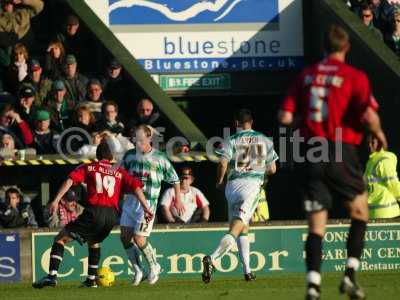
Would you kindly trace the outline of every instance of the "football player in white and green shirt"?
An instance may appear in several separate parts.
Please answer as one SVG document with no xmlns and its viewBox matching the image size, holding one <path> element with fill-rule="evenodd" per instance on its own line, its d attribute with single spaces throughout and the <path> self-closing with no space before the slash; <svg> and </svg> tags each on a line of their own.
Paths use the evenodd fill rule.
<svg viewBox="0 0 400 300">
<path fill-rule="evenodd" d="M 256 279 L 250 268 L 250 244 L 248 239 L 249 223 L 258 203 L 259 196 L 263 184 L 267 177 L 276 172 L 276 166 L 275 162 L 278 158 L 273 146 L 273 142 L 263 134 L 252 129 L 253 119 L 250 111 L 241 109 L 235 117 L 235 124 L 239 132 L 231 136 L 217 152 L 220 156 L 220 162 L 218 168 L 217 183 L 217 187 L 222 187 L 225 175 L 227 172 L 227 183 L 225 189 L 225 194 L 228 204 L 228 208 L 230 227 L 229 232 L 221 240 L 219 245 L 212 255 L 203 257 L 203 269 L 202 278 L 205 283 L 209 282 L 215 269 L 214 265 L 216 260 L 225 255 L 236 244 L 237 244 L 244 271 L 245 280 L 250 281 Z"/>
<path fill-rule="evenodd" d="M 144 194 L 153 213 L 156 213 L 157 206 L 162 180 L 174 186 L 176 196 L 180 194 L 180 181 L 178 176 L 172 165 L 164 153 L 152 148 L 151 143 L 152 130 L 146 125 L 141 125 L 135 130 L 136 138 L 136 149 L 131 150 L 126 153 L 122 161 L 122 165 L 131 174 L 139 178 L 144 184 L 143 190 Z M 143 210 L 134 194 L 129 194 L 125 200 L 123 205 L 120 223 L 121 229 L 121 240 L 130 261 L 135 271 L 133 285 L 139 285 L 143 278 L 143 268 L 140 261 L 140 255 L 143 254 L 149 265 L 150 271 L 148 278 L 150 284 L 157 282 L 161 268 L 156 259 L 155 251 L 147 240 L 150 235 L 153 226 L 154 218 L 149 222 L 146 221 Z M 175 206 L 179 212 L 182 212 L 183 206 L 179 196 L 175 200 Z"/>
</svg>

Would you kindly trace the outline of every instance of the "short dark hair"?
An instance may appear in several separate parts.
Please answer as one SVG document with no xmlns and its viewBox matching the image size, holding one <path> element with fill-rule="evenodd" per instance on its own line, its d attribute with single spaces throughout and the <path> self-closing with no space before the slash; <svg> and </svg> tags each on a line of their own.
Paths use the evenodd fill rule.
<svg viewBox="0 0 400 300">
<path fill-rule="evenodd" d="M 248 122 L 252 122 L 253 120 L 252 114 L 250 110 L 248 109 L 240 109 L 240 110 L 236 112 L 234 119 L 241 124 L 247 123 Z"/>
<path fill-rule="evenodd" d="M 104 102 L 102 106 L 102 113 L 104 114 L 107 107 L 108 106 L 114 106 L 117 113 L 119 110 L 118 104 L 114 101 L 110 100 L 105 102 Z"/>
<path fill-rule="evenodd" d="M 21 195 L 20 191 L 16 188 L 15 187 L 11 187 L 7 189 L 5 193 L 6 202 L 9 203 L 10 199 L 10 195 L 13 194 L 17 194 L 20 199 L 21 199 Z"/>
<path fill-rule="evenodd" d="M 96 158 L 99 160 L 109 160 L 109 161 L 113 160 L 113 155 L 109 145 L 108 145 L 107 141 L 103 139 L 99 145 L 97 146 L 96 153 Z"/>
<path fill-rule="evenodd" d="M 344 51 L 349 44 L 349 36 L 345 29 L 339 25 L 335 24 L 329 28 L 329 29 L 325 36 L 324 43 L 324 47 L 326 51 L 328 54 L 336 52 Z"/>
</svg>

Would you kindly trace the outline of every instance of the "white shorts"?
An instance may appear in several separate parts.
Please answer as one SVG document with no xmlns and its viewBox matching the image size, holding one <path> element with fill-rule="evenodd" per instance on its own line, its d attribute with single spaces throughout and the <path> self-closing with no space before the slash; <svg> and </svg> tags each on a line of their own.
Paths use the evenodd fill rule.
<svg viewBox="0 0 400 300">
<path fill-rule="evenodd" d="M 228 182 L 225 189 L 225 194 L 228 204 L 228 212 L 229 222 L 237 218 L 243 221 L 247 225 L 248 225 L 257 207 L 259 196 L 261 189 L 262 182 L 258 180 L 250 179 L 241 179 L 239 178 Z"/>
<path fill-rule="evenodd" d="M 150 222 L 146 222 L 143 209 L 140 203 L 134 195 L 128 194 L 130 195 L 126 195 L 126 199 L 124 200 L 120 222 L 120 226 L 128 227 L 133 228 L 134 234 L 141 236 L 149 237 L 153 227 L 154 221 L 154 217 Z"/>
</svg>

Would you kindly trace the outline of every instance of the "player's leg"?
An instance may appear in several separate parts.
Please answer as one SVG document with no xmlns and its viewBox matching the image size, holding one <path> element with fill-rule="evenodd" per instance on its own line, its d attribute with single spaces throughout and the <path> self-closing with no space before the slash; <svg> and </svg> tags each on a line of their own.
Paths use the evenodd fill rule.
<svg viewBox="0 0 400 300">
<path fill-rule="evenodd" d="M 259 182 L 251 182 L 248 185 L 248 189 L 245 189 L 243 197 L 246 199 L 241 206 L 239 210 L 239 214 L 245 225 L 238 238 L 237 239 L 237 244 L 241 261 L 242 263 L 244 273 L 244 277 L 246 281 L 252 281 L 256 279 L 255 275 L 251 272 L 250 265 L 250 242 L 248 237 L 249 229 L 249 223 L 258 205 L 261 198 L 261 191 Z"/>
<path fill-rule="evenodd" d="M 159 275 L 161 272 L 161 266 L 158 264 L 155 250 L 147 239 L 147 236 L 143 235 L 148 233 L 141 232 L 137 232 L 136 234 L 135 232 L 134 239 L 135 243 L 142 253 L 149 266 L 150 270 L 148 277 L 148 280 L 150 284 L 154 284 L 158 281 L 159 277 Z M 148 232 L 149 236 L 150 232 Z"/>
<path fill-rule="evenodd" d="M 365 183 L 363 179 L 363 171 L 359 161 L 357 149 L 353 145 L 343 144 L 342 147 L 343 151 L 342 162 L 338 162 L 330 165 L 329 173 L 330 186 L 338 195 L 343 201 L 348 211 L 351 218 L 351 224 L 347 244 L 348 258 L 346 264 L 346 268 L 344 276 L 340 286 L 340 292 L 348 294 L 352 299 L 365 299 L 365 294 L 361 288 L 356 282 L 355 277 L 355 271 L 359 268 L 360 258 L 364 245 L 364 237 L 367 225 L 368 217 L 368 203 Z"/>
<path fill-rule="evenodd" d="M 326 224 L 328 216 L 327 210 L 321 210 L 323 211 L 311 212 L 308 215 L 308 226 L 309 230 L 307 238 L 305 245 L 306 261 L 307 277 L 307 294 L 306 299 L 319 299 L 320 295 L 321 275 L 322 247 L 322 242 L 325 232 Z"/>
<path fill-rule="evenodd" d="M 35 288 L 42 288 L 47 286 L 51 286 L 53 287 L 57 285 L 57 276 L 58 270 L 63 258 L 64 252 L 64 246 L 73 239 L 69 235 L 68 231 L 64 229 L 59 232 L 59 233 L 55 238 L 51 250 L 50 254 L 49 271 L 48 275 L 36 282 L 31 285 Z"/>
<path fill-rule="evenodd" d="M 344 277 L 341 283 L 340 288 L 340 292 L 349 294 L 352 299 L 365 299 L 365 294 L 361 288 L 356 282 L 355 273 L 359 268 L 360 264 L 360 259 L 364 246 L 364 239 L 368 218 L 368 209 L 367 194 L 363 193 L 355 197 L 353 201 L 345 202 L 345 205 L 349 212 L 351 219 L 351 223 L 347 243 L 347 251 L 348 255 Z"/>
<path fill-rule="evenodd" d="M 256 279 L 255 275 L 251 272 L 250 265 L 250 242 L 248 237 L 249 227 L 248 225 L 247 225 L 237 239 L 237 247 L 238 245 L 239 254 L 242 264 L 243 267 L 244 277 L 246 281 L 252 281 Z"/>
<path fill-rule="evenodd" d="M 88 242 L 88 270 L 87 275 L 88 273 L 87 279 L 80 285 L 83 287 L 93 288 L 97 288 L 97 281 L 96 283 L 97 272 L 99 265 L 101 254 L 101 248 L 99 243 L 92 242 Z"/>
<path fill-rule="evenodd" d="M 134 227 L 122 226 L 120 227 L 121 233 L 120 238 L 129 260 L 130 261 L 135 273 L 132 284 L 137 287 L 141 282 L 143 278 L 144 274 L 144 269 L 140 258 L 141 254 L 141 251 L 133 241 L 134 231 Z"/>
</svg>

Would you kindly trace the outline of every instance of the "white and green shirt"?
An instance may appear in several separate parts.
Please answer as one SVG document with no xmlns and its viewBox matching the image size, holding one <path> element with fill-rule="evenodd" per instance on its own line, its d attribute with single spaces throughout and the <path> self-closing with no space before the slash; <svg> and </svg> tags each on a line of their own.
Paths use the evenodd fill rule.
<svg viewBox="0 0 400 300">
<path fill-rule="evenodd" d="M 221 148 L 217 149 L 216 153 L 229 161 L 228 178 L 229 181 L 239 178 L 254 178 L 263 182 L 266 170 L 272 163 L 278 159 L 278 156 L 274 150 L 272 141 L 262 133 L 250 129 L 248 130 L 243 130 L 233 135 L 223 144 Z"/>
<path fill-rule="evenodd" d="M 175 184 L 180 182 L 179 178 L 175 170 L 165 154 L 153 148 L 149 153 L 143 154 L 137 153 L 135 149 L 131 150 L 127 151 L 122 160 L 122 165 L 130 174 L 139 178 L 144 183 L 143 191 L 146 198 L 149 202 L 151 209 L 156 211 L 162 180 L 170 184 Z"/>
</svg>

